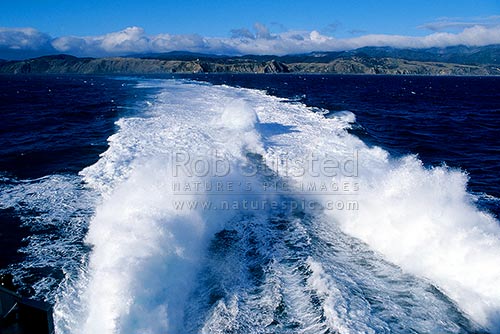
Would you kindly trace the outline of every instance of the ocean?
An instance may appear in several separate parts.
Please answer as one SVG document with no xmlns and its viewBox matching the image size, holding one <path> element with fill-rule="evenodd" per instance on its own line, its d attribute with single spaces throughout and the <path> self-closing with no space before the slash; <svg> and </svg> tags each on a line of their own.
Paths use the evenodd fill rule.
<svg viewBox="0 0 500 334">
<path fill-rule="evenodd" d="M 0 273 L 11 273 L 24 295 L 53 304 L 56 333 L 500 333 L 500 224 L 500 138 L 500 77 L 489 77 L 195 74 L 191 75 L 122 77 L 90 76 L 0 76 Z"/>
</svg>

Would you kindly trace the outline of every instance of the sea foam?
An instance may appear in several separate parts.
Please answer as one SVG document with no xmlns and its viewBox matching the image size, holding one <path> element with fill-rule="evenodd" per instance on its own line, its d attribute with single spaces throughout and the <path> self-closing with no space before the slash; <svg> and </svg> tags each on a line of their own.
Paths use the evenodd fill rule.
<svg viewBox="0 0 500 334">
<path fill-rule="evenodd" d="M 286 109 L 277 108 L 271 113 L 259 116 L 263 122 L 269 121 L 276 122 L 299 129 L 300 134 L 285 134 L 273 140 L 282 147 L 268 152 L 270 161 L 281 155 L 304 157 L 312 151 L 336 156 L 339 161 L 348 159 L 354 153 L 357 157 L 357 174 L 355 178 L 361 188 L 349 197 L 359 205 L 359 210 L 326 210 L 333 223 L 338 223 L 344 231 L 364 241 L 391 261 L 412 273 L 431 280 L 477 322 L 493 331 L 500 331 L 500 290 L 496 288 L 500 278 L 500 267 L 494 264 L 500 260 L 500 225 L 491 215 L 475 207 L 475 198 L 466 191 L 468 176 L 462 171 L 441 166 L 426 168 L 416 156 L 391 157 L 388 152 L 378 147 L 369 147 L 359 139 L 346 131 L 354 118 L 346 112 L 326 120 L 322 115 L 312 113 L 302 106 L 292 106 Z M 339 197 L 318 192 L 309 196 L 324 204 Z M 298 183 L 320 182 L 322 178 L 306 174 Z M 323 182 L 328 183 L 331 179 L 323 176 Z M 338 180 L 350 179 L 339 175 Z"/>
<path fill-rule="evenodd" d="M 81 172 L 88 186 L 102 194 L 86 240 L 93 246 L 88 268 L 77 285 L 78 294 L 82 296 L 81 311 L 59 332 L 90 333 L 181 333 L 186 325 L 185 313 L 205 254 L 214 235 L 225 228 L 237 216 L 269 214 L 268 208 L 255 213 L 242 210 L 210 210 L 199 207 L 189 210 L 179 210 L 173 203 L 181 196 L 184 201 L 267 201 L 287 197 L 299 201 L 311 201 L 319 205 L 317 224 L 337 226 L 347 233 L 363 241 L 380 254 L 406 271 L 434 283 L 477 323 L 493 331 L 500 330 L 500 291 L 496 288 L 500 278 L 500 229 L 497 221 L 474 205 L 473 198 L 466 192 L 467 176 L 461 171 L 441 167 L 427 168 L 414 155 L 396 159 L 380 147 L 370 147 L 347 131 L 356 118 L 348 111 L 326 117 L 301 104 L 284 102 L 259 91 L 178 81 L 153 81 L 142 84 L 162 87 L 162 91 L 150 101 L 150 107 L 141 114 L 118 121 L 119 131 L 109 138 L 110 147 L 96 164 Z M 319 257 L 308 257 L 306 263 L 311 272 L 307 284 L 323 301 L 323 312 L 333 330 L 345 333 L 373 332 L 373 328 L 386 328 L 375 318 L 369 327 L 369 305 L 357 321 L 334 300 L 339 288 L 335 288 L 331 272 L 326 271 Z M 191 188 L 182 195 L 176 194 L 173 185 L 221 181 L 235 185 L 251 183 L 246 189 L 257 189 L 269 178 L 287 182 L 289 187 L 281 192 L 237 191 L 195 191 Z M 228 173 L 214 177 L 212 173 L 174 174 L 175 152 L 195 156 L 212 167 L 220 156 L 229 161 Z M 334 177 L 310 172 L 297 173 L 297 164 L 312 154 L 320 154 L 319 160 L 331 159 L 340 164 L 349 161 L 348 173 L 340 173 Z M 225 314 L 224 319 L 236 319 L 238 311 L 237 297 L 225 303 L 221 300 L 216 307 L 222 311 L 207 315 L 206 332 L 222 318 L 215 315 Z M 354 182 L 359 184 L 344 194 L 328 189 L 322 193 L 319 188 L 304 190 L 303 185 L 321 183 L 328 185 Z M 329 208 L 332 203 L 358 203 L 351 211 L 338 205 Z M 249 166 L 261 172 L 251 177 L 241 171 Z M 70 301 L 60 300 L 60 310 Z"/>
<path fill-rule="evenodd" d="M 170 83 L 162 94 L 158 95 L 144 115 L 118 121 L 119 131 L 109 139 L 110 147 L 96 164 L 81 172 L 90 187 L 102 192 L 102 199 L 91 222 L 87 241 L 93 247 L 84 287 L 81 292 L 84 308 L 72 332 L 93 333 L 182 332 L 184 322 L 183 311 L 201 256 L 209 239 L 236 213 L 230 210 L 208 211 L 201 207 L 181 210 L 174 206 L 176 201 L 182 202 L 234 200 L 243 195 L 210 194 L 199 191 L 176 193 L 173 184 L 181 184 L 180 190 L 185 190 L 184 185 L 213 183 L 211 171 L 198 173 L 196 166 L 215 165 L 216 154 L 223 155 L 231 165 L 223 179 L 225 183 L 239 183 L 242 177 L 232 171 L 243 161 L 245 151 L 263 152 L 260 136 L 254 128 L 258 120 L 256 113 L 242 99 L 221 98 L 217 91 L 206 91 L 213 96 L 192 96 L 198 85 Z M 183 163 L 175 167 L 175 159 L 179 159 Z M 183 164 L 188 158 L 191 165 Z"/>
</svg>

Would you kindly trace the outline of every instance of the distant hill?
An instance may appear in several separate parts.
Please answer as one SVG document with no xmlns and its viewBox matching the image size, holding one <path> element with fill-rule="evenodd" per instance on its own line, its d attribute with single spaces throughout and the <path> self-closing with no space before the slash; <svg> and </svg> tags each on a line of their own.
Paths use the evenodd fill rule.
<svg viewBox="0 0 500 334">
<path fill-rule="evenodd" d="M 348 52 L 354 55 L 365 55 L 374 58 L 384 58 L 388 57 L 409 60 L 429 62 L 442 62 L 473 65 L 488 64 L 500 64 L 500 45 L 489 45 L 491 46 L 478 47 L 456 46 L 441 48 L 417 49 L 398 49 L 386 47 L 367 47 Z"/>
<path fill-rule="evenodd" d="M 347 74 L 385 74 L 392 75 L 403 74 L 426 75 L 500 75 L 500 44 L 483 47 L 470 47 L 460 46 L 444 48 L 414 49 L 398 49 L 386 47 L 366 47 L 351 51 L 331 52 L 315 52 L 304 54 L 280 56 L 262 55 L 228 56 L 175 51 L 167 53 L 134 55 L 126 57 L 100 58 L 79 58 L 68 55 L 47 56 L 20 61 L 0 61 L 0 73 L 9 74 L 26 74 L 31 73 L 46 74 L 136 74 L 187 73 L 324 73 Z"/>
<path fill-rule="evenodd" d="M 258 61 L 269 61 L 274 60 L 285 63 L 295 63 L 299 62 L 318 63 L 327 63 L 337 59 L 355 57 L 373 58 L 377 59 L 384 58 L 393 58 L 413 61 L 430 62 L 440 62 L 470 65 L 500 64 L 500 44 L 480 47 L 455 46 L 443 48 L 411 49 L 400 49 L 389 47 L 365 47 L 349 51 L 327 52 L 314 52 L 310 53 L 280 56 L 268 55 L 254 55 L 234 56 L 214 55 L 208 54 L 177 51 L 165 53 L 147 54 L 130 56 L 136 58 L 192 61 L 197 60 L 211 61 L 213 60 L 222 61 L 228 61 L 238 59 L 246 59 Z"/>
</svg>

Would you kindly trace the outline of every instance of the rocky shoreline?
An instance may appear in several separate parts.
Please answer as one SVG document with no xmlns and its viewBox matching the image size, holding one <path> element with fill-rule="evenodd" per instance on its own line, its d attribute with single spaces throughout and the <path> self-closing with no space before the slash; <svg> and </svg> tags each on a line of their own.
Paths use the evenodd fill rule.
<svg viewBox="0 0 500 334">
<path fill-rule="evenodd" d="M 500 75 L 500 64 L 466 64 L 432 61 L 422 61 L 388 57 L 372 57 L 353 54 L 332 59 L 319 60 L 308 57 L 278 57 L 269 60 L 270 56 L 228 57 L 206 56 L 205 58 L 185 57 L 163 57 L 163 59 L 130 57 L 96 58 L 82 58 L 66 55 L 47 56 L 19 61 L 0 61 L 0 73 L 5 74 L 154 74 L 181 73 L 313 73 L 336 74 L 368 74 L 401 75 Z"/>
</svg>

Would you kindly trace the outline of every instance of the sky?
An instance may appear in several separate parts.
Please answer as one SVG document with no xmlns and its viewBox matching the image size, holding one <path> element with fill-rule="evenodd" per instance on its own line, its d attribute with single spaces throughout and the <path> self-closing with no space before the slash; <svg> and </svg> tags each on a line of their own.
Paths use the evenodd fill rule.
<svg viewBox="0 0 500 334">
<path fill-rule="evenodd" d="M 144 0 L 140 1 L 124 0 L 119 1 L 77 0 L 28 0 L 24 1 L 0 1 L 0 58 L 10 59 L 55 53 L 66 53 L 82 56 L 109 56 L 149 52 L 166 52 L 176 50 L 223 54 L 281 54 L 317 51 L 332 51 L 352 49 L 363 46 L 387 46 L 420 48 L 434 46 L 440 47 L 459 44 L 472 45 L 500 44 L 500 0 L 473 1 L 469 0 L 439 1 L 422 0 L 418 1 L 358 0 L 343 1 L 329 0 L 262 1 L 224 0 L 201 1 Z"/>
</svg>

